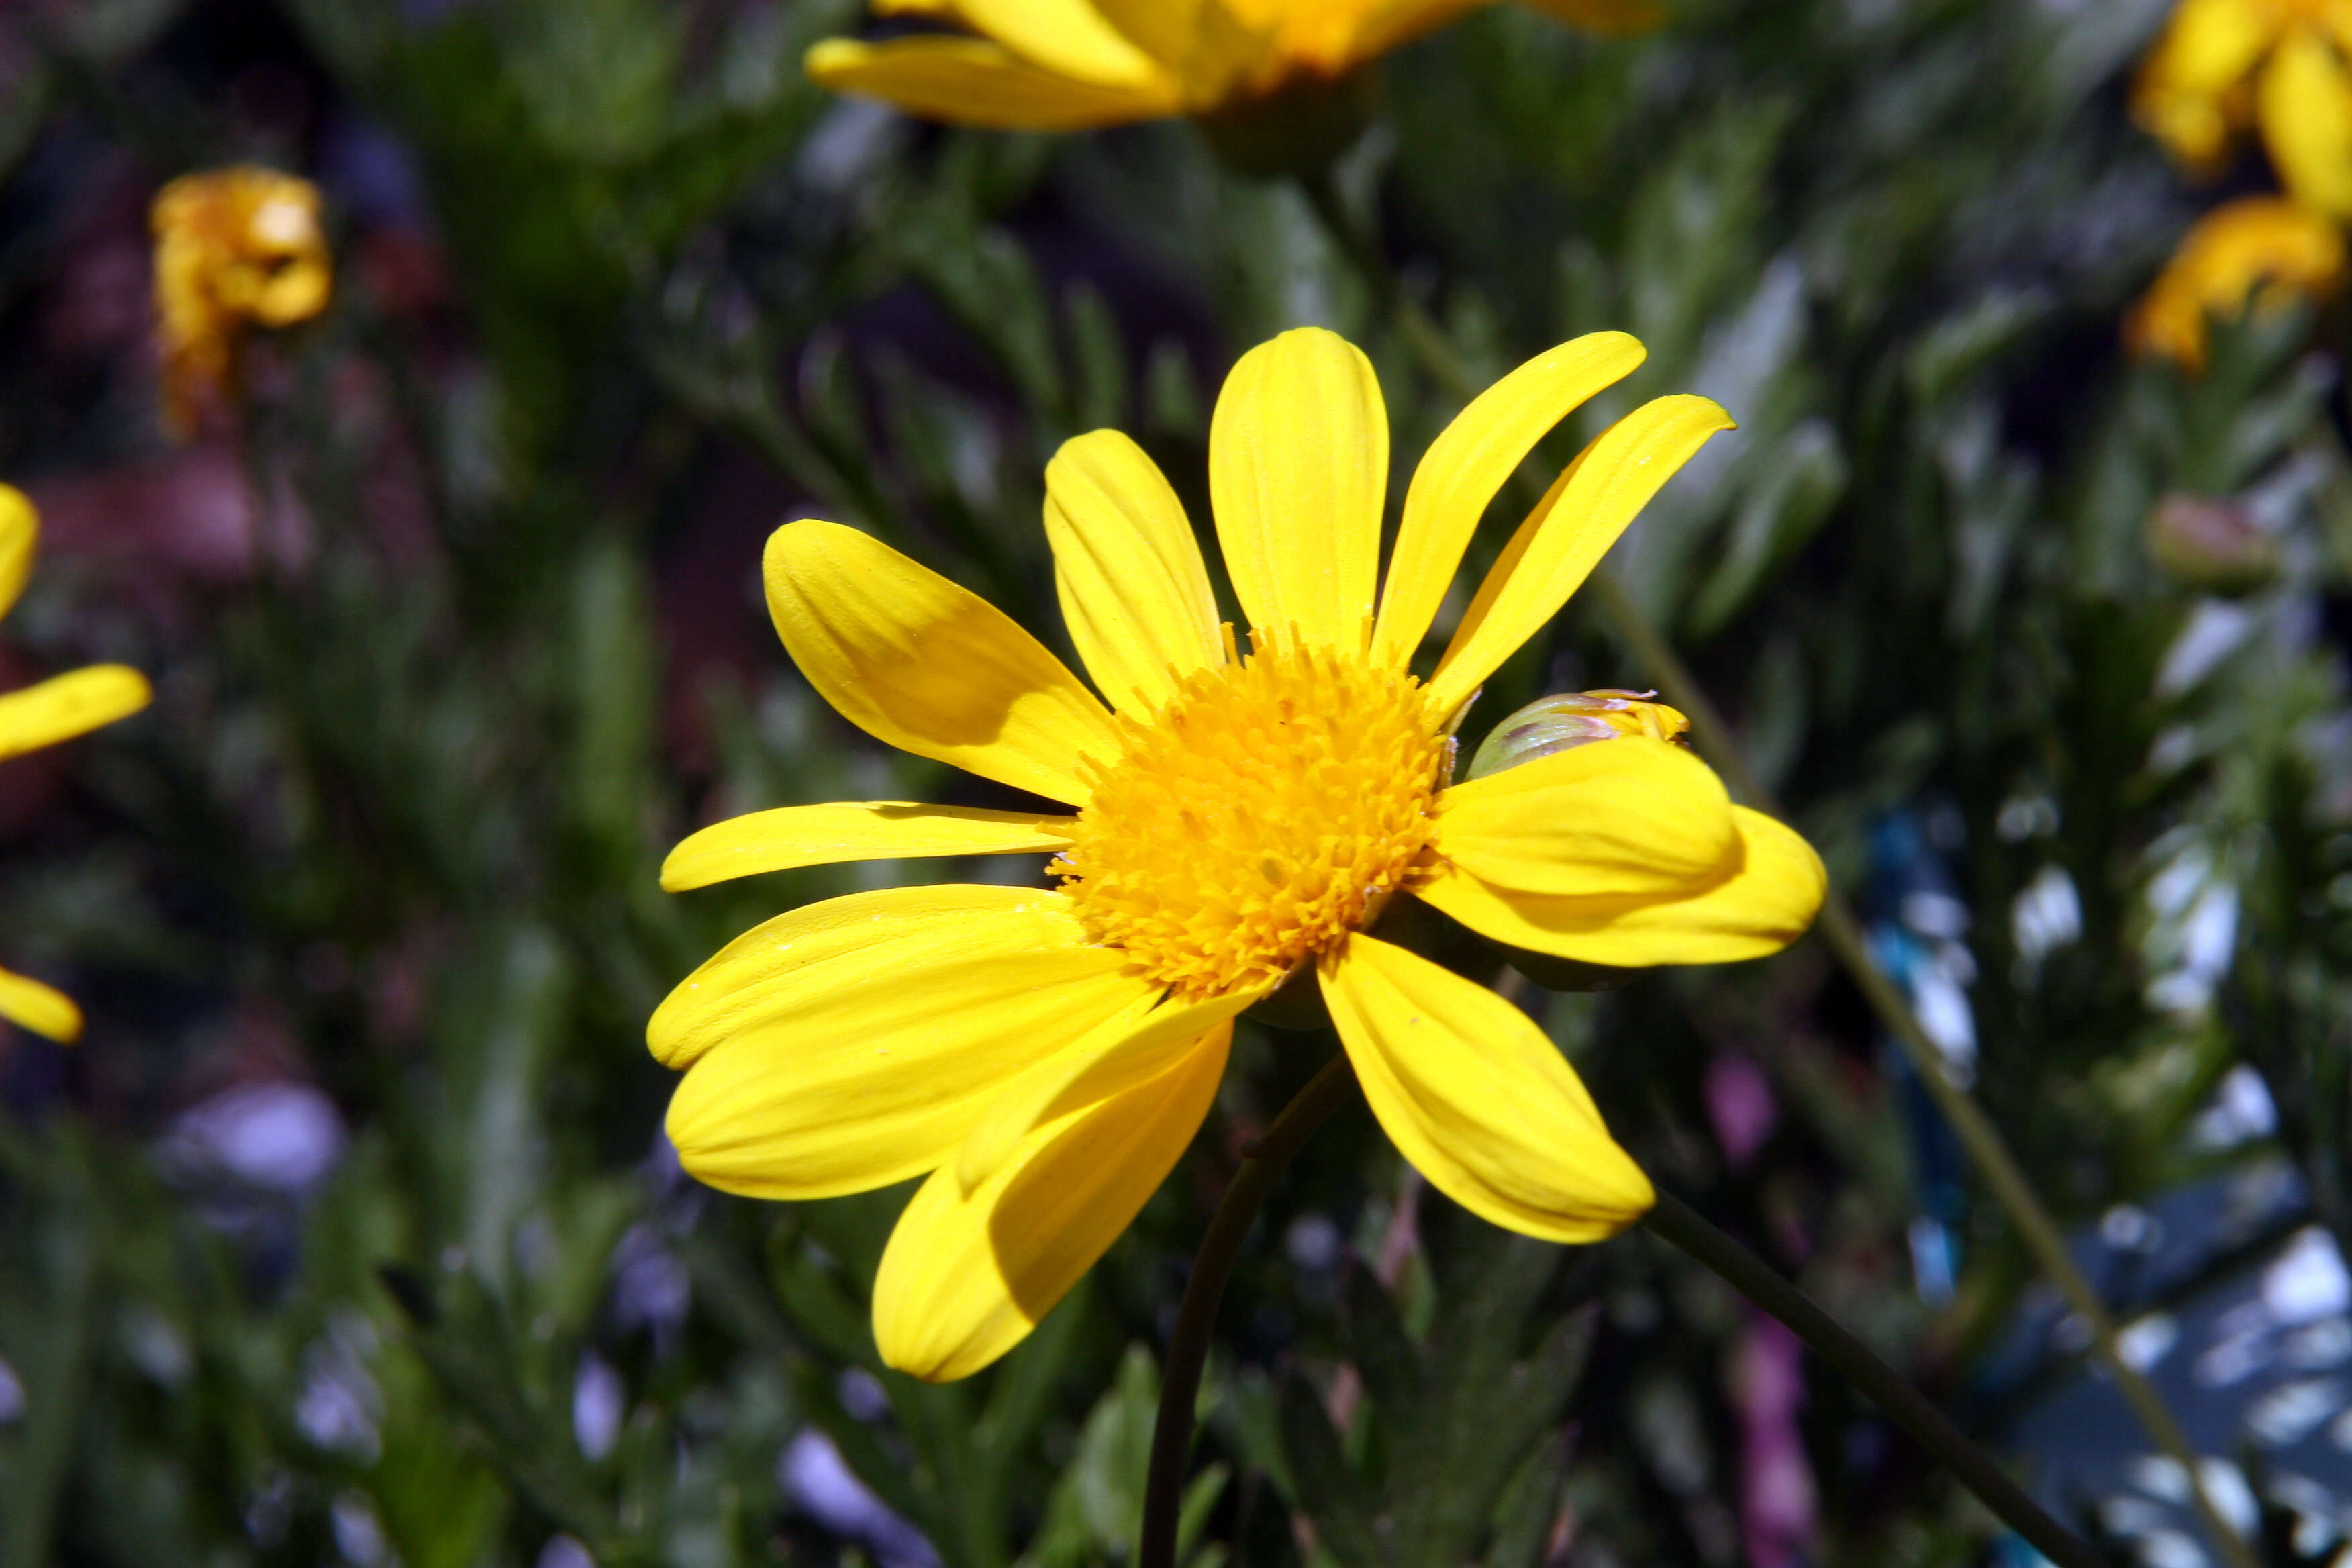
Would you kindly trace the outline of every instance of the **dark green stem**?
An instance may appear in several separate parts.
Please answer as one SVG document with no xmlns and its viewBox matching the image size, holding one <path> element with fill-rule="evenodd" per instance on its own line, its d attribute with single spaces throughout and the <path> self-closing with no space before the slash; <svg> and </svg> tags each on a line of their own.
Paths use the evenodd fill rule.
<svg viewBox="0 0 2352 1568">
<path fill-rule="evenodd" d="M 1339 1054 L 1301 1089 L 1250 1149 L 1218 1205 L 1195 1259 L 1165 1359 L 1148 1471 L 1138 1555 L 1139 1568 L 1175 1568 L 1178 1522 L 1195 1405 L 1214 1321 L 1228 1279 L 1244 1239 L 1272 1184 L 1296 1152 L 1346 1097 L 1355 1081 L 1346 1057 Z"/>
<path fill-rule="evenodd" d="M 1736 1241 L 1672 1195 L 1660 1192 L 1644 1222 L 1651 1230 L 1727 1281 L 1751 1302 L 1787 1326 L 1811 1349 L 1858 1387 L 1925 1448 L 1943 1462 L 1995 1515 L 2060 1568 L 2105 1568 L 2103 1559 L 2089 1545 L 2047 1513 L 1927 1398 L 1802 1292 Z"/>
</svg>

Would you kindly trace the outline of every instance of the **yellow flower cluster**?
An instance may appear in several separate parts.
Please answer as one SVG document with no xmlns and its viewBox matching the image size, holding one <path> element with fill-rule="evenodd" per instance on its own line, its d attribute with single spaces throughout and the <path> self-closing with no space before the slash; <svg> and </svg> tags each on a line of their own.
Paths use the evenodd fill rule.
<svg viewBox="0 0 2352 1568">
<path fill-rule="evenodd" d="M 2166 357 L 2195 373 L 2205 365 L 2209 319 L 2300 300 L 2324 300 L 2344 283 L 2345 254 L 2339 226 L 2352 216 L 2352 0 L 2182 0 L 2137 73 L 2132 94 L 2134 118 L 2193 173 L 2215 172 L 2242 132 L 2255 129 L 2285 191 L 2285 199 L 2256 197 L 2226 204 L 2197 223 L 2126 325 L 2126 341 L 2137 352 Z"/>
<path fill-rule="evenodd" d="M 192 435 L 205 412 L 235 395 L 242 335 L 252 326 L 284 327 L 316 316 L 328 303 L 332 279 L 317 188 L 302 179 L 255 166 L 195 173 L 173 181 L 156 195 L 150 215 L 154 239 L 154 289 L 162 338 L 165 426 L 177 438 Z"/>
<path fill-rule="evenodd" d="M 957 123 L 1014 129 L 1061 131 L 1180 116 L 1204 116 L 1302 84 L 1332 82 L 1373 58 L 1495 0 L 874 0 L 877 15 L 922 17 L 960 30 L 874 43 L 835 38 L 816 45 L 806 60 L 811 77 L 828 88 L 882 98 L 916 115 Z M 1646 0 L 1525 0 L 1534 6 L 1595 31 L 1624 31 L 1654 24 L 1657 12 Z"/>
<path fill-rule="evenodd" d="M 121 665 L 100 665 L 62 674 L 0 697 L 0 760 L 54 745 L 140 710 L 152 700 L 148 682 L 138 671 Z M 40 983 L 0 968 L 0 1016 L 48 1038 L 69 1043 L 81 1032 L 81 1016 L 70 998 Z M 15 605 L 29 576 L 37 541 L 38 518 L 30 501 L 16 489 L 0 483 L 0 616 Z"/>
<path fill-rule="evenodd" d="M 1074 438 L 1047 467 L 1045 519 L 1064 616 L 1093 689 L 999 610 L 859 531 L 817 521 L 781 528 L 765 552 L 766 595 L 782 641 L 818 693 L 872 736 L 1070 807 L 1044 815 L 884 802 L 779 807 L 713 825 L 677 847 L 662 873 L 673 890 L 785 868 L 865 858 L 1050 852 L 1059 888 L 938 885 L 855 894 L 782 915 L 737 939 L 676 988 L 649 1025 L 654 1054 L 684 1073 L 667 1123 L 687 1171 L 722 1189 L 778 1199 L 845 1194 L 929 1173 L 891 1237 L 875 1289 L 875 1331 L 887 1363 L 929 1379 L 964 1376 L 1014 1345 L 1126 1226 L 1192 1139 L 1216 1092 L 1236 1016 L 1288 982 L 1318 987 L 1374 1113 L 1403 1154 L 1443 1192 L 1498 1226 L 1562 1242 L 1599 1240 L 1641 1215 L 1653 1193 L 1559 1051 L 1525 1015 L 1484 987 L 1372 932 L 1394 899 L 1414 897 L 1501 943 L 1612 967 L 1731 961 L 1777 952 L 1809 926 L 1826 889 L 1819 858 L 1787 826 L 1731 803 L 1717 777 L 1675 739 L 1680 715 L 1611 692 L 1589 703 L 1609 738 L 1456 783 L 1453 727 L 1486 678 L 1553 616 L 1654 493 L 1729 419 L 1704 397 L 1671 395 L 1641 405 L 1598 437 L 1559 477 L 1502 552 L 1425 680 L 1411 670 L 1482 513 L 1549 428 L 1642 362 L 1640 343 L 1609 331 L 1559 344 L 1478 396 L 1434 441 L 1413 475 L 1381 581 L 1390 429 L 1370 363 L 1333 333 L 1307 328 L 1254 349 L 1232 371 L 1211 421 L 1209 491 L 1227 572 L 1251 626 L 1248 651 L 1219 614 L 1195 532 L 1170 483 L 1131 439 L 1108 429 Z"/>
</svg>

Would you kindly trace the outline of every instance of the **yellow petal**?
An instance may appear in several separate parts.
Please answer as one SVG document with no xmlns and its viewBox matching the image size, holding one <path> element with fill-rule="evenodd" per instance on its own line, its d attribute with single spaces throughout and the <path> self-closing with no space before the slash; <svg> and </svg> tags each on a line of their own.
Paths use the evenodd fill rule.
<svg viewBox="0 0 2352 1568">
<path fill-rule="evenodd" d="M 1801 837 L 1779 822 L 1743 807 L 1732 807 L 1742 846 L 1729 875 L 1682 900 L 1523 895 L 1497 888 L 1457 867 L 1445 868 L 1412 888 L 1415 894 L 1473 930 L 1496 942 L 1570 959 L 1620 967 L 1734 962 L 1769 955 L 1792 943 L 1811 924 L 1825 892 L 1826 876 L 1819 858 Z"/>
<path fill-rule="evenodd" d="M 1108 712 L 1053 654 L 990 604 L 855 529 L 822 521 L 798 521 L 779 529 L 770 539 L 763 562 L 769 607 L 783 644 L 815 689 L 854 723 L 888 744 L 1054 799 L 1082 805 L 1089 793 L 1080 762 L 1089 755 L 1107 764 L 1120 750 Z"/>
<path fill-rule="evenodd" d="M 60 992 L 30 978 L 0 968 L 0 1016 L 56 1042 L 68 1045 L 78 1039 L 82 1028 L 82 1018 L 77 1005 Z"/>
<path fill-rule="evenodd" d="M 826 804 L 779 808 L 741 815 L 707 826 L 680 842 L 665 859 L 659 878 L 665 890 L 678 891 L 764 872 L 859 859 L 1020 853 L 1059 849 L 1067 844 L 1075 818 L 892 802 Z"/>
<path fill-rule="evenodd" d="M 2339 220 L 2352 219 L 2352 79 L 2331 42 L 2311 28 L 2291 30 L 2260 76 L 2259 113 L 2264 142 L 2284 186 L 2296 202 Z"/>
<path fill-rule="evenodd" d="M 1549 429 L 1598 392 L 1630 374 L 1646 356 L 1642 343 L 1624 332 L 1607 331 L 1578 337 L 1520 366 L 1467 405 L 1430 447 L 1412 477 L 1381 601 L 1374 658 L 1393 670 L 1405 668 L 1424 636 L 1478 523 L 1501 486 Z"/>
<path fill-rule="evenodd" d="M 141 710 L 152 700 L 152 689 L 145 677 L 134 669 L 120 665 L 100 665 L 75 670 L 0 697 L 0 758 L 11 757 L 63 742 Z"/>
<path fill-rule="evenodd" d="M 20 596 L 33 563 L 38 531 L 38 515 L 27 497 L 13 487 L 0 483 L 0 615 L 5 615 Z"/>
<path fill-rule="evenodd" d="M 1664 7 L 1648 0 L 1523 0 L 1526 4 L 1580 27 L 1603 36 L 1622 36 L 1651 30 L 1664 24 L 1666 15 Z"/>
<path fill-rule="evenodd" d="M 1021 59 L 1055 76 L 1100 86 L 1132 89 L 1164 87 L 1164 76 L 1154 60 L 1115 27 L 1087 0 L 876 0 L 876 15 L 918 15 L 957 23 L 989 38 Z"/>
<path fill-rule="evenodd" d="M 1259 997 L 1255 991 L 1190 1004 L 1168 1000 L 1140 1020 L 1118 1019 L 1027 1071 L 1000 1093 L 960 1147 L 955 1171 L 961 1191 L 968 1195 L 989 1181 L 1038 1128 L 1160 1076 Z"/>
<path fill-rule="evenodd" d="M 1435 847 L 1441 857 L 1501 891 L 1551 896 L 1654 898 L 1697 890 L 1718 880 L 1741 845 L 1727 794 L 1717 776 L 1692 753 L 1663 741 L 1636 736 L 1587 744 L 1449 788 L 1437 801 Z"/>
<path fill-rule="evenodd" d="M 2148 53 L 2132 85 L 2131 111 L 2135 121 L 2167 145 L 2175 156 L 2194 168 L 2211 168 L 2223 155 L 2231 129 L 2230 96 L 2279 36 L 2273 9 L 2254 0 L 2179 0 L 2162 36 Z"/>
<path fill-rule="evenodd" d="M 1064 444 L 1046 468 L 1045 529 L 1055 557 L 1057 595 L 1075 646 L 1097 684 L 1116 710 L 1149 712 L 1172 696 L 1181 676 L 1223 660 L 1218 614 L 1202 554 L 1181 503 L 1157 466 L 1129 437 L 1104 429 Z"/>
<path fill-rule="evenodd" d="M 1611 1138 L 1585 1088 L 1558 1049 L 1522 1012 L 1488 990 L 1402 948 L 1355 933 L 1323 961 L 1318 973 L 1330 1013 L 1373 1112 L 1404 1157 L 1441 1192 L 1497 1226 L 1544 1239 L 1576 1244 L 1604 1239 L 1636 1221 L 1654 1199 L 1641 1167 Z"/>
<path fill-rule="evenodd" d="M 668 1129 L 688 1171 L 716 1187 L 765 1197 L 818 1197 L 886 1185 L 946 1162 L 995 1094 L 1024 1070 L 1115 1016 L 1143 1015 L 1159 989 L 1123 973 L 1120 955 L 1088 944 L 1060 894 L 1016 888 L 939 887 L 887 889 L 830 900 L 773 919 L 727 946 L 669 994 L 648 1025 L 648 1045 L 666 1064 L 690 1068 L 669 1108 Z"/>
<path fill-rule="evenodd" d="M 1714 433 L 1735 427 L 1735 422 L 1709 399 L 1677 394 L 1645 404 L 1603 432 L 1581 453 L 1515 534 L 1475 596 L 1430 684 L 1434 707 L 1449 713 L 1472 695 L 1487 676 L 1553 616 L 1648 500 Z"/>
<path fill-rule="evenodd" d="M 966 1196 L 952 1169 L 940 1169 L 917 1192 L 891 1236 L 874 1286 L 874 1327 L 884 1363 L 930 1382 L 950 1381 L 981 1370 L 1023 1339 L 1129 1224 L 1188 1145 L 1213 1101 L 1226 1059 L 1231 1026 L 1219 1028 L 1161 1076 L 1037 1128 L 987 1183 Z"/>
<path fill-rule="evenodd" d="M 2293 201 L 2274 196 L 2252 196 L 2223 204 L 2200 217 L 2126 321 L 2124 340 L 2137 353 L 2168 356 L 2194 374 L 2205 367 L 2209 316 L 2234 320 L 2250 308 L 2265 312 L 2299 300 L 2323 301 L 2342 286 L 2346 269 L 2346 240 L 2333 219 Z"/>
<path fill-rule="evenodd" d="M 877 97 L 915 116 L 961 124 L 1001 129 L 1066 132 L 1172 115 L 1180 106 L 1173 88 L 1108 86 L 1071 79 L 1026 62 L 1005 48 L 986 40 L 951 37 L 911 37 L 872 45 L 847 39 L 828 39 L 813 46 L 804 61 L 808 76 L 827 89 Z"/>
<path fill-rule="evenodd" d="M 1210 481 L 1217 532 L 1237 595 L 1254 627 L 1285 637 L 1293 626 L 1307 639 L 1353 652 L 1361 648 L 1365 620 L 1372 611 L 1389 455 L 1386 413 L 1371 365 L 1353 345 L 1327 330 L 1307 328 L 1289 331 L 1246 353 L 1229 374 L 1213 413 L 1210 442 Z"/>
<path fill-rule="evenodd" d="M 1201 34 L 1208 20 L 1202 13 L 1219 9 L 1212 0 L 1091 0 L 1095 9 L 1124 37 L 1164 66 L 1181 71 L 1196 53 Z"/>
</svg>

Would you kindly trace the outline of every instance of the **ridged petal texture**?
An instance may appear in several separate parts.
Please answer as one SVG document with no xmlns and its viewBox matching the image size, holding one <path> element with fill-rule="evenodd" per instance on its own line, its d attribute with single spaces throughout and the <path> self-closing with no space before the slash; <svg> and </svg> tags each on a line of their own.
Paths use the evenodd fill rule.
<svg viewBox="0 0 2352 1568">
<path fill-rule="evenodd" d="M 953 1168 L 941 1168 L 919 1190 L 890 1237 L 875 1286 L 874 1315 L 877 1344 L 886 1363 L 928 1380 L 945 1381 L 970 1374 L 1001 1355 L 1033 1328 L 1129 1225 L 1190 1142 L 1214 1097 L 1228 1053 L 1230 1025 L 1223 1026 L 1159 1076 L 1056 1118 L 1032 1131 L 987 1181 L 967 1193 Z"/>
<path fill-rule="evenodd" d="M 1802 837 L 1770 817 L 1736 805 L 1731 808 L 1740 842 L 1720 875 L 1674 897 L 1547 895 L 1502 889 L 1458 867 L 1446 867 L 1414 889 L 1419 897 L 1486 937 L 1517 947 L 1589 963 L 1627 967 L 1735 962 L 1769 955 L 1786 947 L 1809 928 L 1826 890 L 1826 874 L 1818 857 Z"/>
<path fill-rule="evenodd" d="M 665 890 L 679 891 L 754 874 L 860 859 L 992 855 L 1057 849 L 1066 845 L 1075 818 L 895 802 L 867 802 L 781 807 L 738 816 L 703 828 L 679 843 L 665 859 L 660 879 Z"/>
<path fill-rule="evenodd" d="M 1428 630 L 1480 520 L 1505 482 L 1547 433 L 1590 397 L 1638 368 L 1646 353 L 1638 341 L 1622 332 L 1596 332 L 1569 342 L 1523 364 L 1472 401 L 1433 442 L 1413 473 L 1381 599 L 1374 657 L 1390 668 L 1405 668 Z"/>
<path fill-rule="evenodd" d="M 1645 404 L 1597 437 L 1562 475 L 1509 542 L 1474 599 L 1430 683 L 1433 701 L 1445 712 L 1459 708 L 1494 670 L 1558 612 L 1645 504 L 1710 437 L 1735 425 L 1718 406 L 1703 397 L 1679 394 Z"/>
<path fill-rule="evenodd" d="M 1214 409 L 1210 439 L 1210 484 L 1217 533 L 1236 594 L 1254 628 L 1356 652 L 1373 608 L 1389 455 L 1388 421 L 1372 368 L 1359 349 L 1327 330 L 1308 328 L 1291 331 L 1245 354 L 1230 374 Z"/>
<path fill-rule="evenodd" d="M 1652 1187 L 1636 1163 L 1611 1138 L 1585 1088 L 1558 1049 L 1524 1014 L 1494 993 L 1403 949 L 1357 933 L 1322 963 L 1318 977 L 1333 1019 L 1374 1114 L 1408 1161 L 1445 1195 L 1500 1226 L 1546 1239 L 1580 1244 L 1606 1238 L 1635 1221 L 1653 1201 Z"/>
<path fill-rule="evenodd" d="M 1223 661 L 1218 615 L 1204 561 L 1181 503 L 1160 469 L 1130 437 L 1105 429 L 1066 442 L 1047 467 L 1045 525 L 1055 557 L 1057 595 L 1075 647 L 1099 689 L 1117 710 L 1150 713 L 1174 695 L 1185 674 Z"/>
<path fill-rule="evenodd" d="M 1058 894 L 1014 888 L 946 886 L 887 889 L 833 900 L 775 918 L 733 942 L 677 986 L 653 1016 L 647 1037 L 656 1057 L 689 1070 L 672 1100 L 667 1127 L 687 1170 L 713 1185 L 754 1196 L 806 1198 L 867 1190 L 934 1169 L 949 1159 L 995 1094 L 1024 1070 L 1122 1013 L 1140 1017 L 1158 991 L 1124 974 L 1119 954 L 1088 945 Z"/>
<path fill-rule="evenodd" d="M 1654 900 L 1693 892 L 1719 880 L 1741 847 L 1732 807 L 1720 779 L 1693 754 L 1664 741 L 1629 736 L 1572 749 L 1451 788 L 1439 799 L 1437 854 L 1500 891 L 1544 896 Z"/>
<path fill-rule="evenodd" d="M 763 557 L 768 602 L 781 639 L 814 688 L 847 719 L 886 743 L 1054 799 L 1082 805 L 1088 794 L 1080 764 L 1090 756 L 1108 763 L 1119 749 L 1108 710 L 1056 658 L 993 605 L 856 530 L 824 521 L 799 521 L 777 530 Z"/>
</svg>

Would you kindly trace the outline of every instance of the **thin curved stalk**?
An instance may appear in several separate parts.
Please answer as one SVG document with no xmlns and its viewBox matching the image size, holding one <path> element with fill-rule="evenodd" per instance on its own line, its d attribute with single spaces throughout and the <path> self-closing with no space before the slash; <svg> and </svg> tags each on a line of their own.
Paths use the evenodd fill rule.
<svg viewBox="0 0 2352 1568">
<path fill-rule="evenodd" d="M 1799 1289 L 1673 1195 L 1660 1191 L 1644 1225 L 1728 1282 L 1752 1303 L 1784 1324 L 1807 1346 L 1839 1371 L 1953 1473 L 1988 1509 L 2059 1568 L 2106 1568 L 2101 1555 L 2042 1509 L 1916 1388 Z"/>
<path fill-rule="evenodd" d="M 1179 1513 L 1199 1387 L 1216 1313 L 1243 1243 L 1272 1184 L 1304 1142 L 1355 1087 L 1351 1069 L 1343 1053 L 1336 1056 L 1297 1093 L 1250 1150 L 1214 1213 L 1194 1262 L 1165 1359 L 1149 1464 L 1138 1555 L 1139 1568 L 1174 1568 Z"/>
<path fill-rule="evenodd" d="M 2090 1332 L 2094 1356 L 2114 1381 L 2155 1447 L 2184 1468 L 2199 1520 L 2231 1568 L 2261 1568 L 2249 1544 L 2226 1521 L 2206 1486 L 2196 1453 L 2160 1394 L 2120 1353 L 2117 1326 L 2100 1296 L 2066 1251 L 2062 1233 L 1990 1121 L 1969 1095 L 1948 1077 L 1943 1058 L 1900 993 L 1868 952 L 1860 921 L 1838 888 L 1830 887 L 1817 922 L 1825 941 L 1910 1062 L 2042 1273 L 2053 1282 Z M 1728 725 L 1663 632 L 1604 561 L 1585 584 L 1616 635 L 1669 701 L 1690 720 L 1696 747 L 1716 765 L 1735 795 L 1769 815 L 1785 816 L 1749 767 Z M 1422 367 L 1452 395 L 1467 403 L 1480 389 L 1438 324 L 1399 284 L 1385 258 L 1350 219 L 1328 172 L 1301 178 L 1302 192 L 1334 243 L 1356 268 Z"/>
</svg>

